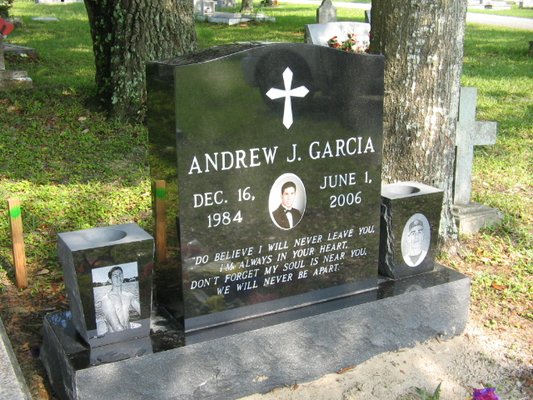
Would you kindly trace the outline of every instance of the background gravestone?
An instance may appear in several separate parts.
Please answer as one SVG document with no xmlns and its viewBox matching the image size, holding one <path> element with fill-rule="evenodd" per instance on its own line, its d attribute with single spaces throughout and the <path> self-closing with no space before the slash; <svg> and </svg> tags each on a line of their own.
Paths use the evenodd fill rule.
<svg viewBox="0 0 533 400">
<path fill-rule="evenodd" d="M 461 93 L 456 138 L 456 148 L 453 213 L 460 232 L 469 234 L 478 232 L 483 227 L 499 224 L 503 217 L 498 210 L 471 201 L 472 179 L 475 145 L 491 145 L 496 143 L 497 123 L 492 121 L 476 121 L 477 89 L 472 87 L 461 87 Z"/>
<path fill-rule="evenodd" d="M 0 372 L 0 394 L 3 399 L 18 400 L 31 400 L 32 398 L 21 369 L 17 360 L 1 318 L 0 319 L 0 365 L 2 365 Z"/>
<path fill-rule="evenodd" d="M 317 10 L 316 15 L 317 13 L 317 23 L 323 23 L 336 22 L 337 18 L 336 8 L 333 5 L 332 0 L 323 0 L 320 6 Z"/>
<path fill-rule="evenodd" d="M 10 71 L 5 69 L 4 46 L 4 37 L 11 33 L 15 26 L 10 22 L 0 18 L 0 91 L 5 90 L 24 88 L 24 89 L 33 87 L 31 78 L 27 77 L 27 73 L 24 71 Z"/>
<path fill-rule="evenodd" d="M 349 54 L 323 47 L 298 44 L 254 45 L 248 49 L 235 46 L 206 51 L 202 54 L 148 65 L 149 121 L 153 178 L 179 181 L 179 221 L 185 324 L 186 332 L 330 299 L 376 287 L 379 238 L 379 219 L 382 131 L 383 62 L 382 56 Z M 274 214 L 281 201 L 282 183 L 294 181 L 298 214 L 293 216 L 294 227 L 289 229 L 276 222 Z M 176 210 L 177 203 L 169 203 L 168 208 Z"/>
</svg>

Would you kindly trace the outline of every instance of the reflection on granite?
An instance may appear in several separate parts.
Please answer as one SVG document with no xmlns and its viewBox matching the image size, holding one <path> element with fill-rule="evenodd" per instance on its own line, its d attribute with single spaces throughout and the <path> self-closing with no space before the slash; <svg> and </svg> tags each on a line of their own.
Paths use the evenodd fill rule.
<svg viewBox="0 0 533 400">
<path fill-rule="evenodd" d="M 462 279 L 466 279 L 464 275 L 452 269 L 443 266 L 439 264 L 434 264 L 434 270 L 400 279 L 392 279 L 384 276 L 380 281 L 378 291 L 378 298 L 380 299 L 400 295 L 414 291 L 452 282 Z"/>
<path fill-rule="evenodd" d="M 172 319 L 154 313 L 151 318 L 151 329 L 149 337 L 136 338 L 118 343 L 96 347 L 91 349 L 77 333 L 73 323 L 71 313 L 67 311 L 48 314 L 45 318 L 45 325 L 49 328 L 60 343 L 73 368 L 77 370 L 86 368 L 104 363 L 114 362 L 183 346 L 184 344 L 183 329 L 179 329 L 179 324 Z"/>
</svg>

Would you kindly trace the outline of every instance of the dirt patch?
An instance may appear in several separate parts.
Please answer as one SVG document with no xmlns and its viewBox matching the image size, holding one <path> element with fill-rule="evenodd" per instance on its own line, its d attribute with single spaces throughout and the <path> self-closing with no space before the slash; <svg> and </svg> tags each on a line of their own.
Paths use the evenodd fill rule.
<svg viewBox="0 0 533 400">
<path fill-rule="evenodd" d="M 473 388 L 494 387 L 501 399 L 512 400 L 524 400 L 533 398 L 532 383 L 531 354 L 526 341 L 513 339 L 489 332 L 472 320 L 463 334 L 447 341 L 431 340 L 413 348 L 380 354 L 355 367 L 327 375 L 315 381 L 276 389 L 264 395 L 258 394 L 246 397 L 245 400 L 298 400 L 309 399 L 320 400 L 339 399 L 348 400 L 419 399 L 414 388 L 421 388 L 432 394 L 441 382 L 441 400 L 471 399 Z"/>
</svg>

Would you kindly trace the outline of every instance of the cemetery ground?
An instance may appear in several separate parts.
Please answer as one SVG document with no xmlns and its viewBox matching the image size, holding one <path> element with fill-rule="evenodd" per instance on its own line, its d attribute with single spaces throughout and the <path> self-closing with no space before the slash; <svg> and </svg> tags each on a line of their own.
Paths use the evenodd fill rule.
<svg viewBox="0 0 533 400">
<path fill-rule="evenodd" d="M 61 268 L 57 258 L 56 233 L 135 221 L 149 232 L 153 231 L 147 152 L 147 132 L 144 126 L 106 119 L 94 103 L 94 63 L 87 19 L 83 4 L 40 5 L 28 0 L 15 2 L 11 15 L 22 18 L 23 24 L 9 37 L 8 42 L 37 49 L 37 56 L 6 56 L 7 69 L 26 70 L 34 82 L 34 90 L 0 92 L 0 193 L 4 218 L 0 218 L 0 314 L 31 391 L 39 399 L 53 398 L 38 356 L 43 316 L 48 312 L 68 309 Z M 532 183 L 533 113 L 533 58 L 528 57 L 528 45 L 533 32 L 469 24 L 467 28 L 462 85 L 478 87 L 478 120 L 498 121 L 497 145 L 475 148 L 473 201 L 499 209 L 504 215 L 503 224 L 463 238 L 443 249 L 438 260 L 472 278 L 471 321 L 465 334 L 444 343 L 436 340 L 409 350 L 383 354 L 352 370 L 325 377 L 315 383 L 301 384 L 271 392 L 268 398 L 347 398 L 415 398 L 414 387 L 422 387 L 431 393 L 442 380 L 443 399 L 453 399 L 449 374 L 453 373 L 460 390 L 467 390 L 469 385 L 495 386 L 502 399 L 533 398 L 532 358 L 533 326 L 533 187 Z M 315 21 L 315 6 L 281 5 L 261 12 L 276 17 L 276 23 L 251 23 L 232 26 L 197 24 L 199 47 L 206 47 L 239 41 L 303 41 L 304 25 Z M 22 203 L 29 286 L 23 290 L 16 289 L 11 254 L 6 198 L 17 197 Z M 339 20 L 364 20 L 363 10 L 338 9 Z M 442 362 L 448 357 L 452 361 L 425 370 L 414 363 L 431 355 Z M 33 21 L 34 16 L 56 16 L 60 21 L 52 22 Z M 370 389 L 357 381 L 356 377 L 365 378 L 376 386 Z M 379 376 L 381 371 L 391 375 L 388 386 Z M 462 352 L 454 358 L 441 352 Z M 420 370 L 430 376 L 421 381 Z"/>
</svg>

